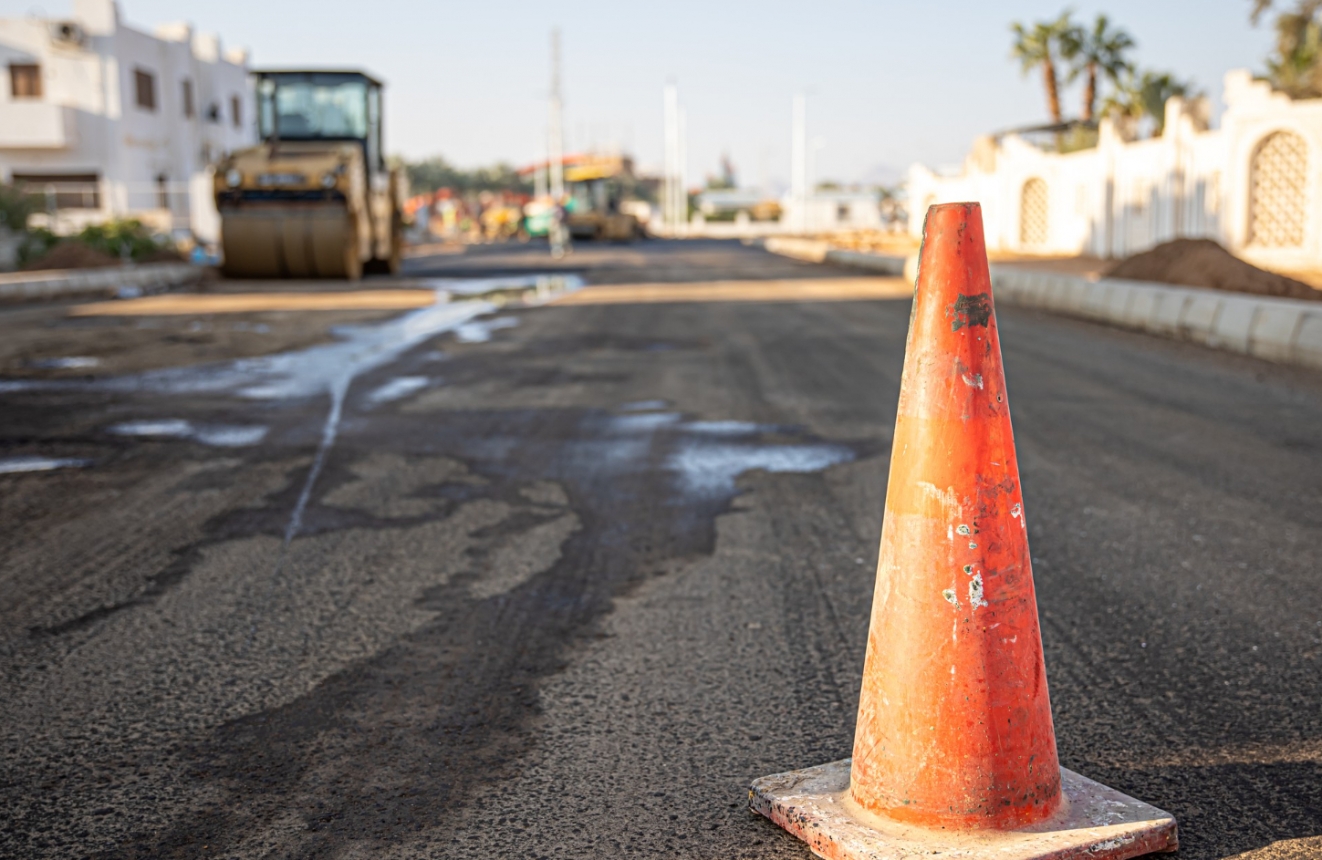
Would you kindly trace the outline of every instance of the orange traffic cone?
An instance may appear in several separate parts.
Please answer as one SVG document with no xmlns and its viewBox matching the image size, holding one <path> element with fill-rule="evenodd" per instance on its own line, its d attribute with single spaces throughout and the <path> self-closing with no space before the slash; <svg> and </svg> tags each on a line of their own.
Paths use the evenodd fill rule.
<svg viewBox="0 0 1322 860">
<path fill-rule="evenodd" d="M 934 853 L 1013 860 L 1083 856 L 1113 860 L 1177 848 L 1176 822 L 1169 814 L 1059 767 L 1046 681 L 1018 471 L 978 203 L 934 205 L 927 215 L 904 367 L 853 759 L 755 780 L 749 805 L 801 838 L 822 858 L 895 858 Z"/>
</svg>

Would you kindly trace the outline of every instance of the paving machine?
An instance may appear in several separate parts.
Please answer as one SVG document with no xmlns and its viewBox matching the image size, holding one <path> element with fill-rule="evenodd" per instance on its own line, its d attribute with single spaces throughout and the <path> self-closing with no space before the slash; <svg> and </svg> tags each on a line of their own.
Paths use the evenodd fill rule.
<svg viewBox="0 0 1322 860">
<path fill-rule="evenodd" d="M 566 206 L 566 221 L 570 234 L 576 239 L 599 239 L 619 241 L 630 241 L 642 235 L 642 228 L 636 215 L 622 211 L 621 205 L 632 189 L 632 166 L 630 160 L 616 156 L 598 156 L 586 158 L 565 168 L 564 176 L 570 199 Z"/>
<path fill-rule="evenodd" d="M 382 83 L 359 71 L 256 71 L 260 144 L 234 153 L 216 165 L 215 197 L 220 216 L 224 275 L 233 277 L 358 279 L 365 272 L 395 273 L 401 266 L 405 180 L 400 170 L 386 167 L 382 139 Z"/>
</svg>

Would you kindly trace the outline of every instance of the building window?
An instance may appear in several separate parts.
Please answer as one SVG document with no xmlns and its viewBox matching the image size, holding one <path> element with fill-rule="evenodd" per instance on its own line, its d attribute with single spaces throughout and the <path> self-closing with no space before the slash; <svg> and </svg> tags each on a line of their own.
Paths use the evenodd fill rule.
<svg viewBox="0 0 1322 860">
<path fill-rule="evenodd" d="M 47 207 L 52 205 L 57 209 L 100 209 L 99 178 L 97 173 L 75 174 L 44 174 L 15 172 L 12 176 L 12 183 L 26 192 L 36 196 Z"/>
<path fill-rule="evenodd" d="M 240 128 L 242 123 L 241 106 L 241 100 L 239 96 L 231 96 L 231 111 L 232 121 L 235 128 Z"/>
<path fill-rule="evenodd" d="M 43 94 L 40 66 L 36 64 L 26 63 L 11 63 L 9 68 L 11 83 L 11 94 L 14 99 L 29 98 L 41 98 Z"/>
<path fill-rule="evenodd" d="M 184 118 L 192 118 L 195 112 L 193 88 L 191 80 L 185 78 L 181 84 L 181 88 L 183 111 Z"/>
<path fill-rule="evenodd" d="M 156 103 L 155 78 L 151 73 L 139 69 L 134 71 L 136 105 L 144 110 L 155 111 Z"/>
</svg>

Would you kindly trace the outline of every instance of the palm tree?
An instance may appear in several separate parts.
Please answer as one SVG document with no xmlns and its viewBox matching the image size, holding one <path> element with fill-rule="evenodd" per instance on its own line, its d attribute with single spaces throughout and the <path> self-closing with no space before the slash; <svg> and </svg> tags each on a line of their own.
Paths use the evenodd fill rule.
<svg viewBox="0 0 1322 860">
<path fill-rule="evenodd" d="M 1316 18 L 1322 7 L 1322 0 L 1295 0 L 1293 11 L 1279 13 L 1275 19 L 1276 41 L 1274 53 L 1267 58 L 1268 78 L 1274 88 L 1294 98 L 1314 98 L 1322 95 L 1322 26 Z M 1256 26 L 1262 14 L 1272 7 L 1274 0 L 1254 0 L 1251 20 Z"/>
<path fill-rule="evenodd" d="M 1275 88 L 1294 98 L 1313 98 L 1322 94 L 1322 27 L 1313 17 L 1295 13 L 1283 13 L 1278 16 L 1275 24 L 1277 32 L 1275 54 L 1267 59 L 1268 76 Z"/>
<path fill-rule="evenodd" d="M 1192 81 L 1180 81 L 1168 72 L 1143 71 L 1141 75 L 1131 69 L 1116 83 L 1113 93 L 1104 101 L 1103 112 L 1107 115 L 1136 122 L 1148 116 L 1154 121 L 1153 136 L 1160 136 L 1164 133 L 1165 105 L 1169 98 L 1177 96 L 1187 98 L 1196 97 L 1199 93 Z"/>
<path fill-rule="evenodd" d="M 1038 22 L 1029 27 L 1017 22 L 1010 25 L 1015 38 L 1012 48 L 1012 57 L 1020 61 L 1022 73 L 1026 75 L 1033 70 L 1040 67 L 1043 75 L 1049 111 L 1053 123 L 1060 124 L 1062 120 L 1056 64 L 1062 45 L 1062 36 L 1073 28 L 1070 18 L 1070 13 L 1066 11 L 1053 21 Z"/>
<path fill-rule="evenodd" d="M 1070 84 L 1081 75 L 1086 75 L 1083 103 L 1082 119 L 1086 122 L 1093 121 L 1099 72 L 1114 85 L 1119 81 L 1120 75 L 1132 67 L 1125 55 L 1136 43 L 1124 29 L 1112 28 L 1106 14 L 1098 14 L 1090 30 L 1079 27 L 1071 27 L 1061 35 L 1061 56 L 1073 60 L 1066 80 Z"/>
<path fill-rule="evenodd" d="M 1110 118 L 1123 127 L 1134 130 L 1137 124 L 1146 114 L 1141 93 L 1141 86 L 1139 77 L 1131 67 L 1114 84 L 1110 93 L 1103 101 L 1101 109 L 1102 115 Z"/>
<path fill-rule="evenodd" d="M 1295 14 L 1303 18 L 1311 19 L 1322 6 L 1322 0 L 1296 0 Z M 1273 5 L 1273 0 L 1253 0 L 1253 7 L 1250 17 L 1253 24 L 1257 24 L 1262 14 Z"/>
</svg>

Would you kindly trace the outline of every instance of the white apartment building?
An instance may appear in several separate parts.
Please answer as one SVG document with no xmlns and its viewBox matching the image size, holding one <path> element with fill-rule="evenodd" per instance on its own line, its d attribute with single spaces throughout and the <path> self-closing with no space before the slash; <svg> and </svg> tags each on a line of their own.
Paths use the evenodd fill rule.
<svg viewBox="0 0 1322 860">
<path fill-rule="evenodd" d="M 988 248 L 1031 254 L 1087 254 L 1099 257 L 1125 257 L 1177 237 L 1211 238 L 1259 266 L 1284 269 L 1322 269 L 1322 99 L 1292 100 L 1242 69 L 1227 73 L 1224 92 L 1226 107 L 1218 129 L 1209 128 L 1206 101 L 1168 100 L 1163 135 L 1137 141 L 1127 129 L 1103 120 L 1096 147 L 1064 154 L 1049 151 L 1015 135 L 979 138 L 958 174 L 944 176 L 917 164 L 908 176 L 911 233 L 919 237 L 928 205 L 965 200 L 981 202 Z"/>
<path fill-rule="evenodd" d="M 194 33 L 189 24 L 164 24 L 150 34 L 126 25 L 114 0 L 74 0 L 72 18 L 0 18 L 0 180 L 20 184 L 45 197 L 48 212 L 34 217 L 61 233 L 75 232 L 89 223 L 132 216 L 163 232 L 190 233 L 207 243 L 217 240 L 219 224 L 212 199 L 209 166 L 226 152 L 255 143 L 255 107 L 248 76 L 248 56 L 244 50 L 223 51 L 218 36 Z"/>
</svg>

